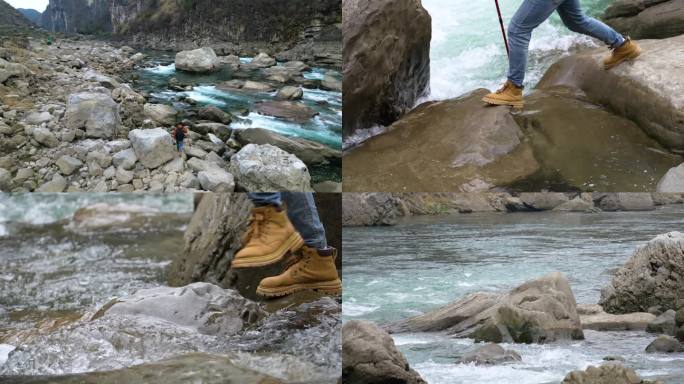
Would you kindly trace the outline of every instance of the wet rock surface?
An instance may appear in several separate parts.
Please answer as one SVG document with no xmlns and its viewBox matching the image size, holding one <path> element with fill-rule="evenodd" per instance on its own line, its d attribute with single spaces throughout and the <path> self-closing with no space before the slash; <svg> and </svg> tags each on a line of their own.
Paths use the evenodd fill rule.
<svg viewBox="0 0 684 384">
<path fill-rule="evenodd" d="M 580 321 L 583 329 L 588 329 L 600 331 L 638 330 L 643 330 L 647 328 L 649 324 L 656 320 L 656 315 L 645 312 L 628 313 L 618 315 L 606 313 L 599 305 L 583 305 L 578 307 L 578 312 L 580 316 Z"/>
<path fill-rule="evenodd" d="M 376 383 L 391 382 L 411 384 L 421 384 L 426 383 L 417 372 L 411 369 L 407 360 L 396 347 L 390 335 L 371 322 L 352 320 L 346 322 L 342 328 L 343 350 L 343 358 L 342 379 L 344 383 Z"/>
<path fill-rule="evenodd" d="M 560 340 L 580 339 L 584 338 L 574 296 L 566 279 L 561 273 L 552 273 L 541 278 L 527 282 L 511 290 L 508 294 L 500 295 L 488 293 L 475 293 L 428 313 L 394 323 L 387 326 L 391 332 L 443 331 L 452 336 L 473 338 L 477 342 L 482 341 L 491 342 L 542 343 Z"/>
<path fill-rule="evenodd" d="M 659 381 L 653 381 L 641 380 L 633 369 L 616 363 L 608 363 L 598 367 L 590 366 L 585 370 L 577 370 L 569 373 L 562 382 L 562 384 L 650 384 L 663 384 Z"/>
<path fill-rule="evenodd" d="M 389 127 L 387 132 L 373 137 L 345 155 L 343 165 L 345 177 L 345 192 L 379 191 L 396 192 L 434 192 L 453 191 L 470 192 L 487 190 L 493 186 L 510 184 L 533 174 L 540 168 L 528 144 L 521 143 L 522 133 L 507 108 L 483 108 L 481 99 L 487 90 L 478 90 L 459 98 L 443 101 L 423 103 Z"/>
</svg>

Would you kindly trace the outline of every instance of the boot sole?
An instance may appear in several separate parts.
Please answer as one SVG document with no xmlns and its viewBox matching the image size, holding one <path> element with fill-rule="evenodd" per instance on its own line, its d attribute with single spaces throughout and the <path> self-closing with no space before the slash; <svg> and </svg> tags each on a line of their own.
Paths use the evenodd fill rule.
<svg viewBox="0 0 684 384">
<path fill-rule="evenodd" d="M 324 282 L 297 284 L 276 288 L 266 288 L 259 286 L 256 291 L 258 295 L 266 297 L 279 297 L 289 295 L 300 291 L 311 290 L 333 295 L 339 295 L 342 290 L 342 283 L 338 278 L 337 280 Z"/>
<path fill-rule="evenodd" d="M 246 268 L 266 266 L 277 262 L 283 259 L 288 252 L 294 252 L 300 249 L 304 244 L 303 239 L 299 233 L 295 232 L 276 250 L 269 254 L 242 260 L 238 259 L 232 261 L 231 266 L 233 268 Z"/>
<path fill-rule="evenodd" d="M 623 62 L 635 59 L 641 55 L 642 51 L 640 47 L 639 46 L 636 50 L 629 55 L 624 57 L 618 61 L 612 64 L 608 65 L 604 64 L 604 68 L 605 70 L 609 70 L 615 67 Z"/>
<path fill-rule="evenodd" d="M 506 101 L 494 99 L 490 99 L 490 98 L 485 97 L 481 100 L 487 103 L 492 105 L 496 105 L 511 106 L 517 108 L 523 108 L 524 106 L 524 101 L 515 102 L 513 101 Z"/>
</svg>

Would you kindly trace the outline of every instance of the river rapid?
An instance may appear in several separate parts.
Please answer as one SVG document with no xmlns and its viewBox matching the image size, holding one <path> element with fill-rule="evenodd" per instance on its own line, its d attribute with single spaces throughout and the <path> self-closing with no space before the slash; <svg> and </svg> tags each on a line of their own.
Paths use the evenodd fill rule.
<svg viewBox="0 0 684 384">
<path fill-rule="evenodd" d="M 608 284 L 615 270 L 625 263 L 638 245 L 642 244 L 659 234 L 684 228 L 684 207 L 671 206 L 650 212 L 599 213 L 595 214 L 550 212 L 532 213 L 480 213 L 464 215 L 427 216 L 404 219 L 396 227 L 343 228 L 344 268 L 343 319 L 369 319 L 380 324 L 424 313 L 476 291 L 504 292 L 526 281 L 559 270 L 568 277 L 578 304 L 596 304 L 600 295 L 600 289 Z M 438 333 L 409 333 L 393 335 L 395 342 L 414 368 L 430 383 L 499 383 L 506 384 L 559 383 L 569 371 L 600 364 L 605 356 L 620 356 L 645 379 L 662 379 L 669 383 L 684 383 L 684 354 L 645 354 L 644 349 L 656 336 L 645 332 L 599 332 L 587 330 L 583 341 L 539 345 L 507 344 L 502 345 L 521 354 L 523 362 L 496 366 L 478 366 L 455 363 L 455 359 L 473 347 L 473 339 L 453 339 Z"/>
</svg>

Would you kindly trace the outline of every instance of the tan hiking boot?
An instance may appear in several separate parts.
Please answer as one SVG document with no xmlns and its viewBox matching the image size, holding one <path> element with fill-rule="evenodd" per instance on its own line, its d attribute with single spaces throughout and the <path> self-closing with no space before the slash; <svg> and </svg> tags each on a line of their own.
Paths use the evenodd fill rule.
<svg viewBox="0 0 684 384">
<path fill-rule="evenodd" d="M 620 46 L 612 50 L 612 54 L 603 60 L 604 69 L 608 70 L 627 60 L 631 60 L 637 58 L 641 53 L 641 49 L 639 45 L 631 40 L 629 37 L 626 37 L 625 42 Z"/>
<path fill-rule="evenodd" d="M 496 91 L 485 96 L 482 100 L 487 103 L 494 105 L 506 105 L 521 108 L 524 106 L 522 91 L 523 87 L 518 87 L 509 80 L 507 80 L 503 87 Z"/>
<path fill-rule="evenodd" d="M 288 251 L 294 252 L 302 247 L 304 242 L 301 236 L 294 228 L 287 216 L 286 210 L 270 206 L 253 208 L 250 227 L 242 240 L 245 245 L 235 256 L 231 264 L 232 268 L 241 268 L 265 266 L 280 261 Z"/>
<path fill-rule="evenodd" d="M 330 247 L 324 250 L 318 250 L 304 245 L 301 251 L 301 257 L 293 262 L 284 272 L 277 276 L 265 278 L 261 281 L 257 289 L 257 294 L 268 297 L 283 296 L 305 290 L 314 290 L 329 294 L 340 294 L 342 289 L 342 284 L 335 265 L 335 260 L 337 253 L 337 249 Z"/>
</svg>

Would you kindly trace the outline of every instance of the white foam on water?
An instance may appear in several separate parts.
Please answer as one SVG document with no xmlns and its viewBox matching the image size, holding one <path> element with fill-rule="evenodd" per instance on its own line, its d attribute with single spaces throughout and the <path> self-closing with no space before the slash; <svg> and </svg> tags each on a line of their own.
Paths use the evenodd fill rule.
<svg viewBox="0 0 684 384">
<path fill-rule="evenodd" d="M 418 104 L 428 100 L 438 100 L 456 97 L 477 88 L 496 89 L 506 80 L 508 62 L 495 8 L 493 2 L 473 2 L 466 0 L 424 0 L 423 5 L 432 16 L 431 69 L 430 94 L 419 100 Z M 595 40 L 569 31 L 559 23 L 550 19 L 541 24 L 534 32 L 530 43 L 525 85 L 529 88 L 536 84 L 551 63 L 577 45 L 595 45 Z M 501 3 L 505 26 L 509 23 L 522 0 Z M 558 15 L 553 14 L 552 19 L 557 19 Z"/>
<path fill-rule="evenodd" d="M 173 75 L 176 71 L 175 63 L 171 63 L 173 64 L 165 65 L 161 65 L 154 67 L 149 68 L 145 68 L 143 69 L 144 71 L 159 75 Z"/>
<path fill-rule="evenodd" d="M 209 96 L 205 93 L 195 90 L 197 87 L 192 91 L 183 92 L 186 96 L 198 102 L 203 103 L 209 104 L 217 106 L 226 106 L 227 103 L 214 97 Z"/>
<path fill-rule="evenodd" d="M 12 345 L 6 344 L 0 344 L 0 366 L 4 365 L 8 359 L 9 355 L 16 347 Z"/>
<path fill-rule="evenodd" d="M 240 57 L 239 60 L 241 64 L 248 64 L 252 62 L 253 58 L 247 57 Z"/>
<path fill-rule="evenodd" d="M 323 80 L 325 76 L 325 72 L 318 70 L 311 70 L 313 71 L 303 73 L 303 77 L 306 79 L 315 80 Z"/>
<path fill-rule="evenodd" d="M 342 96 L 342 92 L 328 91 L 317 89 L 311 89 L 303 88 L 303 99 L 316 102 L 317 101 L 325 101 L 336 106 L 341 104 L 340 100 Z"/>
<path fill-rule="evenodd" d="M 238 101 L 244 101 L 245 99 L 244 94 L 240 95 L 234 94 L 228 91 L 225 91 L 218 89 L 214 86 L 204 85 L 206 86 L 197 86 L 193 87 L 193 91 L 209 97 L 216 98 L 226 99 Z"/>
<path fill-rule="evenodd" d="M 356 304 L 354 299 L 350 299 L 348 300 L 344 300 L 342 305 L 345 316 L 356 317 L 364 315 L 373 312 L 379 308 L 379 306 L 366 305 Z"/>
</svg>

